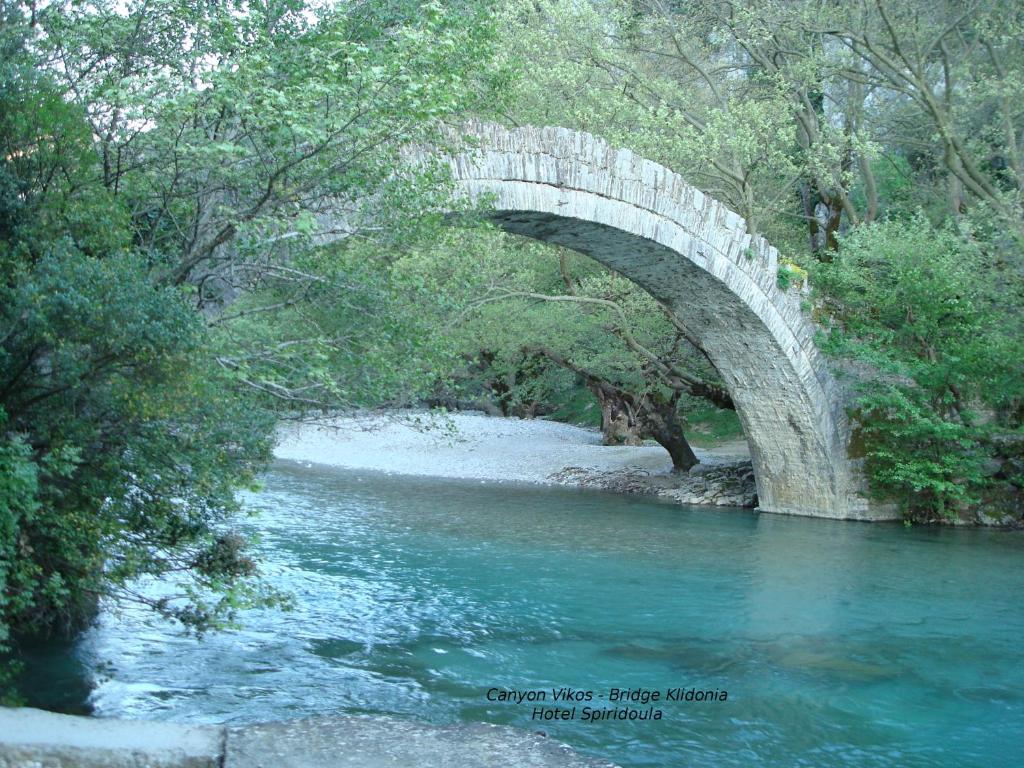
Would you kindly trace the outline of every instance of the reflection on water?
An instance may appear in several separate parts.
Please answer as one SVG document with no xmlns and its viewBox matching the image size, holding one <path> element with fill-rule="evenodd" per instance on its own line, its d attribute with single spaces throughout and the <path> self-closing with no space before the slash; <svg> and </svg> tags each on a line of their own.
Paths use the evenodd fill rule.
<svg viewBox="0 0 1024 768">
<path fill-rule="evenodd" d="M 251 497 L 271 581 L 296 594 L 296 611 L 252 613 L 241 632 L 212 636 L 200 643 L 179 636 L 143 611 L 109 614 L 72 649 L 42 649 L 36 657 L 35 702 L 68 708 L 82 701 L 84 680 L 94 686 L 88 700 L 97 715 L 203 722 L 248 722 L 342 712 L 392 713 L 437 722 L 486 721 L 532 728 L 628 766 L 1012 766 L 1024 752 L 1024 666 L 1019 659 L 1024 626 L 1024 536 L 990 531 L 927 530 L 782 517 L 735 510 L 690 509 L 633 498 L 578 491 L 393 478 L 280 465 L 267 477 L 265 489 Z M 604 692 L 613 687 L 726 689 L 727 702 L 664 703 L 661 722 L 531 722 L 532 705 L 486 701 L 491 686 L 524 689 L 570 686 Z"/>
</svg>

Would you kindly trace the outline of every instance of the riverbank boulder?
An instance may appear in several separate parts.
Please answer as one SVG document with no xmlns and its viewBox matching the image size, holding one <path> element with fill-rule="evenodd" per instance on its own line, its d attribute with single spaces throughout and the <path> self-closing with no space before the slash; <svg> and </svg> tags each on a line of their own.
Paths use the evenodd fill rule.
<svg viewBox="0 0 1024 768">
<path fill-rule="evenodd" d="M 555 483 L 616 492 L 659 497 L 684 505 L 703 505 L 753 508 L 757 506 L 757 492 L 751 460 L 737 459 L 733 460 L 720 460 L 699 464 L 686 472 L 651 472 L 641 468 L 630 468 L 608 471 L 582 467 L 567 467 L 548 478 Z"/>
</svg>

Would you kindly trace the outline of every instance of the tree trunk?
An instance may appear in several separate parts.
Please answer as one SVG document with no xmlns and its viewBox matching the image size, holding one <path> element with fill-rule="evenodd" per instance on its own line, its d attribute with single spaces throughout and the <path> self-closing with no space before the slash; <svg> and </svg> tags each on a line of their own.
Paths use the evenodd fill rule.
<svg viewBox="0 0 1024 768">
<path fill-rule="evenodd" d="M 808 223 L 810 250 L 820 258 L 827 258 L 824 253 L 838 249 L 837 235 L 841 222 L 843 209 L 840 201 L 833 197 L 826 197 L 817 190 L 813 182 L 807 181 L 802 184 L 800 189 L 805 217 Z"/>
<path fill-rule="evenodd" d="M 700 463 L 686 439 L 675 410 L 682 391 L 676 390 L 666 399 L 655 390 L 638 398 L 610 381 L 577 365 L 547 347 L 536 347 L 523 350 L 544 356 L 553 362 L 578 374 L 598 400 L 602 410 L 603 445 L 641 445 L 644 438 L 652 438 L 668 451 L 673 461 L 673 471 L 684 472 Z"/>
<path fill-rule="evenodd" d="M 688 442 L 679 422 L 676 409 L 680 393 L 676 392 L 667 399 L 656 393 L 652 393 L 641 401 L 639 420 L 642 434 L 648 435 L 668 451 L 673 461 L 673 472 L 685 472 L 700 463 Z"/>
<path fill-rule="evenodd" d="M 602 445 L 624 445 L 637 446 L 642 445 L 643 439 L 640 433 L 640 428 L 632 396 L 606 383 L 592 379 L 587 382 L 589 388 L 600 404 L 602 415 Z"/>
</svg>

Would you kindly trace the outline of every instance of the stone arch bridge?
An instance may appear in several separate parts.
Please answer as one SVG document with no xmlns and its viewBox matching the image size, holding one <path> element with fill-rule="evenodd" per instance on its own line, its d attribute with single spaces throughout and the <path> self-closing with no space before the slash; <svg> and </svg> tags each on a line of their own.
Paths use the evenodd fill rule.
<svg viewBox="0 0 1024 768">
<path fill-rule="evenodd" d="M 560 128 L 517 128 L 470 123 L 445 152 L 459 193 L 493 202 L 489 216 L 506 231 L 578 250 L 635 282 L 672 309 L 699 342 L 724 379 L 751 447 L 760 510 L 844 519 L 878 519 L 891 516 L 888 510 L 869 507 L 857 463 L 847 456 L 850 433 L 841 392 L 813 343 L 814 327 L 801 311 L 798 291 L 782 291 L 777 284 L 778 252 L 761 237 L 748 234 L 744 219 L 685 182 L 677 173 L 588 134 Z M 428 151 L 413 150 L 413 158 Z"/>
</svg>

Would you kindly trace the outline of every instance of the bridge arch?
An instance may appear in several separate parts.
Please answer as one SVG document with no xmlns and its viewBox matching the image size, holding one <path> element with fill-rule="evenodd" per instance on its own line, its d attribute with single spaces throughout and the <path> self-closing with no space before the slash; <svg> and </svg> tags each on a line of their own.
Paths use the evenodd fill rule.
<svg viewBox="0 0 1024 768">
<path fill-rule="evenodd" d="M 516 128 L 474 123 L 453 137 L 454 147 L 446 156 L 459 192 L 492 202 L 490 217 L 506 231 L 578 250 L 632 280 L 670 307 L 699 341 L 725 381 L 751 447 L 760 510 L 844 519 L 878 519 L 889 515 L 868 505 L 857 464 L 846 455 L 850 432 L 841 392 L 813 342 L 814 328 L 800 309 L 800 296 L 777 286 L 778 252 L 761 237 L 748 234 L 744 219 L 685 182 L 679 175 L 628 150 L 614 148 L 591 134 L 560 128 Z"/>
</svg>

